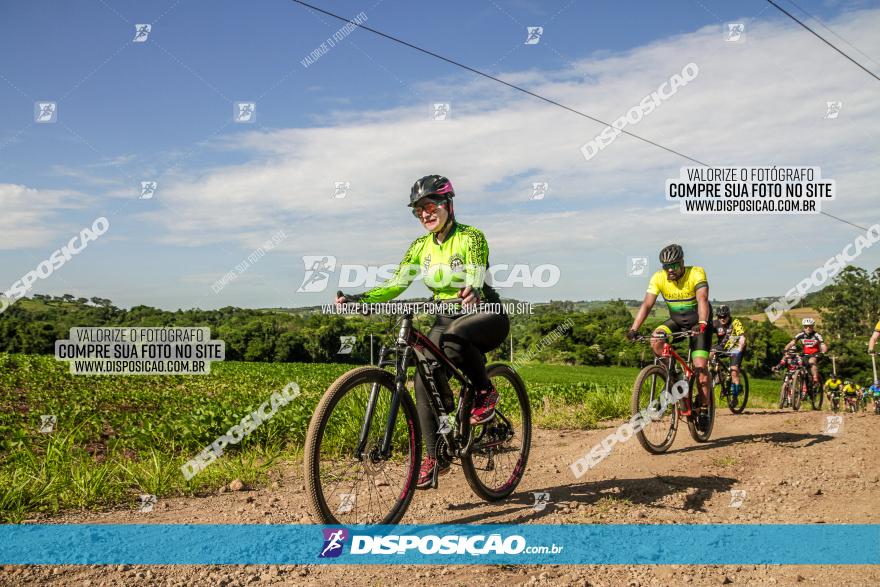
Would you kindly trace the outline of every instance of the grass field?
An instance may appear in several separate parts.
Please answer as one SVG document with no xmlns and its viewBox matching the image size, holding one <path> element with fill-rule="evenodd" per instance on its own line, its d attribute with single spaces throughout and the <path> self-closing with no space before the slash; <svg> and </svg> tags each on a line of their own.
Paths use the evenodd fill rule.
<svg viewBox="0 0 880 587">
<path fill-rule="evenodd" d="M 37 512 L 51 513 L 72 509 L 92 509 L 138 503 L 140 493 L 160 496 L 209 493 L 237 478 L 251 485 L 268 482 L 270 470 L 284 462 L 300 462 L 302 445 L 310 417 L 320 397 L 333 380 L 353 366 L 344 364 L 214 363 L 210 376 L 72 376 L 66 364 L 48 356 L 0 354 L 0 521 L 18 522 Z M 594 427 L 602 420 L 628 415 L 631 387 L 638 370 L 631 368 L 534 365 L 519 368 L 528 388 L 536 426 L 553 429 Z M 179 470 L 182 465 L 290 382 L 297 382 L 302 394 L 188 482 Z M 752 380 L 750 407 L 771 407 L 780 385 L 775 381 Z M 40 432 L 43 415 L 56 416 L 52 432 Z"/>
</svg>

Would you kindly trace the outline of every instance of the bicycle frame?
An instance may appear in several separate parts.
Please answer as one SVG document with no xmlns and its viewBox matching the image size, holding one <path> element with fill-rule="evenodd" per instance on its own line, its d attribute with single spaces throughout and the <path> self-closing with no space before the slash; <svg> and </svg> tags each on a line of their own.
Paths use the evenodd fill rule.
<svg viewBox="0 0 880 587">
<path fill-rule="evenodd" d="M 717 350 L 712 352 L 711 351 L 708 367 L 712 382 L 719 384 L 724 380 L 730 377 L 730 367 L 720 359 L 721 357 L 730 356 L 728 352 Z"/>
<path fill-rule="evenodd" d="M 468 451 L 473 440 L 471 435 L 470 416 L 472 394 L 463 391 L 473 389 L 471 381 L 429 338 L 413 326 L 413 314 L 404 314 L 394 347 L 380 347 L 378 367 L 395 366 L 395 385 L 380 452 L 381 458 L 390 458 L 393 430 L 400 404 L 401 394 L 407 393 L 406 386 L 407 370 L 414 359 L 417 371 L 428 387 L 430 407 L 438 423 L 438 434 L 448 435 L 452 430 L 448 419 L 448 415 L 430 364 L 431 359 L 438 361 L 440 368 L 447 370 L 452 378 L 461 384 L 463 393 L 459 396 L 457 409 L 458 421 L 457 433 L 450 440 L 460 456 Z M 368 433 L 370 429 L 379 392 L 378 384 L 374 384 L 370 394 L 355 456 L 361 460 L 367 443 Z M 388 357 L 392 354 L 396 356 L 393 360 Z"/>
<path fill-rule="evenodd" d="M 694 373 L 688 362 L 680 356 L 669 341 L 664 341 L 660 357 L 655 357 L 655 364 L 662 364 L 670 374 L 673 372 L 673 360 L 679 364 L 683 369 L 686 381 L 689 381 Z M 684 416 L 690 416 L 692 412 L 689 394 L 678 401 L 678 409 L 680 414 Z M 667 377 L 667 393 L 672 383 L 671 378 Z M 680 404 L 685 405 L 683 410 Z M 690 357 L 690 349 L 687 356 Z"/>
</svg>

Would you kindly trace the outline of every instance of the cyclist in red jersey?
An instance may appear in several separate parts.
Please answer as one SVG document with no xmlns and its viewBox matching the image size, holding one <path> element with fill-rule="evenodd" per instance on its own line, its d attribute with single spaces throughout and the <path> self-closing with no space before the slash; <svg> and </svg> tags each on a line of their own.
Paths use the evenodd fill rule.
<svg viewBox="0 0 880 587">
<path fill-rule="evenodd" d="M 828 348 L 824 341 L 823 336 L 814 330 L 815 319 L 807 317 L 802 320 L 803 331 L 797 334 L 786 346 L 784 350 L 788 350 L 794 347 L 799 343 L 802 345 L 802 352 L 807 358 L 809 362 L 814 384 L 818 385 L 819 381 L 818 364 L 817 357 L 819 353 L 827 353 Z"/>
</svg>

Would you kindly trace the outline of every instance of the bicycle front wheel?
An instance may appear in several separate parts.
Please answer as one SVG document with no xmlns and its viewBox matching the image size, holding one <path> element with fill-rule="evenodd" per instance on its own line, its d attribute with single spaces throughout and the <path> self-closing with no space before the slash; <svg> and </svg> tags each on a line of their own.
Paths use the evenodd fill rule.
<svg viewBox="0 0 880 587">
<path fill-rule="evenodd" d="M 802 390 L 804 383 L 803 375 L 799 373 L 795 375 L 793 382 L 793 388 L 791 391 L 791 406 L 794 411 L 798 411 L 801 407 L 802 395 Z"/>
<path fill-rule="evenodd" d="M 700 390 L 700 385 L 697 377 L 693 376 L 689 382 L 690 387 L 692 412 L 690 417 L 688 417 L 688 429 L 693 439 L 698 442 L 707 442 L 711 435 L 712 430 L 714 426 L 715 410 L 715 404 L 714 393 L 708 393 L 706 397 L 708 398 L 708 406 L 703 410 L 704 403 L 702 394 Z"/>
<path fill-rule="evenodd" d="M 474 430 L 475 438 L 469 454 L 462 459 L 463 472 L 473 492 L 486 501 L 494 501 L 506 498 L 516 489 L 524 474 L 529 454 L 531 438 L 531 411 L 525 385 L 514 369 L 505 364 L 487 365 L 487 374 L 499 395 L 494 418 Z"/>
<path fill-rule="evenodd" d="M 389 423 L 395 384 L 392 373 L 375 367 L 360 367 L 343 374 L 330 386 L 317 406 L 308 430 L 305 447 L 305 475 L 307 489 L 313 512 L 322 524 L 395 524 L 402 518 L 413 497 L 421 456 L 421 433 L 413 399 L 408 394 L 402 393 L 395 419 Z M 383 438 L 389 425 L 391 429 L 390 455 L 382 455 Z M 362 431 L 366 431 L 366 443 L 361 454 L 357 454 Z M 368 419 L 368 406 L 372 404 L 372 414 Z"/>
<path fill-rule="evenodd" d="M 812 392 L 811 399 L 811 403 L 813 410 L 821 410 L 823 405 L 824 397 L 824 393 L 822 389 L 817 387 L 814 385 Z"/>
<path fill-rule="evenodd" d="M 668 371 L 660 365 L 653 365 L 644 368 L 637 377 L 633 389 L 631 399 L 631 415 L 642 414 L 643 427 L 635 434 L 643 448 L 653 454 L 661 454 L 667 451 L 674 440 L 677 429 L 678 413 L 675 402 L 671 401 L 671 397 L 663 395 L 670 393 L 672 383 L 669 379 Z"/>
<path fill-rule="evenodd" d="M 739 374 L 742 391 L 734 399 L 732 391 L 728 394 L 728 406 L 730 411 L 734 414 L 741 414 L 745 409 L 749 393 L 749 381 L 747 373 L 741 369 Z"/>
</svg>

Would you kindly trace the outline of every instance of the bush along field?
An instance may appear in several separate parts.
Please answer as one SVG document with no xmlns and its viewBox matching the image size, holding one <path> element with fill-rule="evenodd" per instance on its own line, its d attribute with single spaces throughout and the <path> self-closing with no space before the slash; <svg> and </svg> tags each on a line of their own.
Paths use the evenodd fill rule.
<svg viewBox="0 0 880 587">
<path fill-rule="evenodd" d="M 301 466 L 301 449 L 312 412 L 328 385 L 353 365 L 326 363 L 214 363 L 208 376 L 71 376 L 68 365 L 49 356 L 0 353 L 0 521 L 13 522 L 66 510 L 138 506 L 142 495 L 196 495 L 213 492 L 237 478 L 250 486 L 269 482 L 273 470 L 283 466 Z M 624 367 L 595 367 L 531 364 L 518 368 L 528 387 L 537 426 L 554 429 L 590 428 L 603 420 L 628 416 L 629 397 L 637 369 Z M 181 471 L 182 466 L 292 381 L 298 385 L 301 393 L 237 444 L 228 446 L 220 457 L 188 480 Z M 750 407 L 771 407 L 778 393 L 778 381 L 753 380 Z"/>
</svg>

